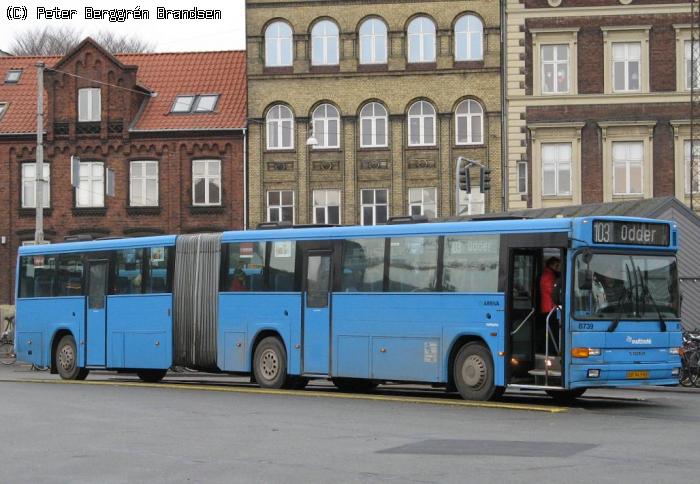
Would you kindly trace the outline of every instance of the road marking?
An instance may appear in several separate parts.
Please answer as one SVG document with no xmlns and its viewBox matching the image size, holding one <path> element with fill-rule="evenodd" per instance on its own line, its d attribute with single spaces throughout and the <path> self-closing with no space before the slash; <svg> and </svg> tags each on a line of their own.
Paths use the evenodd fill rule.
<svg viewBox="0 0 700 484">
<path fill-rule="evenodd" d="M 564 407 L 496 402 L 482 402 L 431 398 L 360 394 L 337 393 L 329 391 L 299 390 L 281 390 L 245 387 L 239 387 L 192 384 L 154 383 L 114 381 L 82 381 L 43 379 L 30 379 L 24 380 L 0 379 L 1 383 L 23 383 L 80 385 L 126 387 L 167 389 L 222 392 L 248 394 L 277 395 L 342 399 L 422 404 L 442 406 L 483 408 L 502 409 L 540 412 L 549 413 L 562 413 L 568 410 Z"/>
</svg>

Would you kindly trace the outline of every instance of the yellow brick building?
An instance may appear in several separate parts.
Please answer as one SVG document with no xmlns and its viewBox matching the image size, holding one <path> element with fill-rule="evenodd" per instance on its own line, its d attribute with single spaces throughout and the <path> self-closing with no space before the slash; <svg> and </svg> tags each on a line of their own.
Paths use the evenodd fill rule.
<svg viewBox="0 0 700 484">
<path fill-rule="evenodd" d="M 298 224 L 322 223 L 365 224 L 382 223 L 387 217 L 420 213 L 441 218 L 456 213 L 454 173 L 458 156 L 479 161 L 492 170 L 492 189 L 485 197 L 478 193 L 460 198 L 460 213 L 475 213 L 502 210 L 501 170 L 501 95 L 500 2 L 490 0 L 458 1 L 389 1 L 247 0 L 248 104 L 249 130 L 249 205 L 250 227 L 264 221 L 290 220 Z"/>
</svg>

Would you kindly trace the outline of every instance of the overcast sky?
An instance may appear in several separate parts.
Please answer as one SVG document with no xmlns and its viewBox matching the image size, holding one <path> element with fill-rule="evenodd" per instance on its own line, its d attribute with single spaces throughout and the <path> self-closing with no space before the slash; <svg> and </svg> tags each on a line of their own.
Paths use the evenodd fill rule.
<svg viewBox="0 0 700 484">
<path fill-rule="evenodd" d="M 127 35 L 134 35 L 155 45 L 155 51 L 195 51 L 245 49 L 244 0 L 218 0 L 125 0 L 117 1 L 111 0 L 89 1 L 63 0 L 59 2 L 43 2 L 20 0 L 6 0 L 0 13 L 0 50 L 9 50 L 17 33 L 27 30 L 46 27 L 51 25 L 76 27 L 85 36 L 92 35 L 102 30 L 108 30 Z M 106 20 L 86 20 L 84 10 L 86 6 L 102 9 L 135 9 L 138 5 L 143 10 L 149 10 L 150 20 L 128 20 L 122 23 L 111 23 Z M 169 9 L 191 9 L 195 6 L 200 9 L 220 9 L 222 20 L 189 20 L 181 21 L 156 19 L 156 7 L 163 7 Z M 52 8 L 58 4 L 63 9 L 74 9 L 78 12 L 72 20 L 55 20 L 37 19 L 37 7 Z M 27 8 L 27 20 L 9 20 L 7 8 L 13 6 Z"/>
</svg>

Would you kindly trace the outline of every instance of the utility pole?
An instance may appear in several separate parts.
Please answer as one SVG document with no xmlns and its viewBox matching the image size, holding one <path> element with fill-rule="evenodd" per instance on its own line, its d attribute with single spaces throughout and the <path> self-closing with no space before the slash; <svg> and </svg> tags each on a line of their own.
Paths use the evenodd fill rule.
<svg viewBox="0 0 700 484">
<path fill-rule="evenodd" d="M 691 0 L 691 16 L 690 71 L 690 139 L 689 168 L 689 184 L 690 208 L 694 211 L 694 202 L 696 179 L 699 176 L 697 172 L 700 161 L 700 144 L 695 140 L 700 134 L 700 26 L 700 0 Z"/>
<path fill-rule="evenodd" d="M 37 141 L 36 152 L 35 175 L 35 211 L 36 215 L 35 228 L 35 244 L 41 244 L 44 240 L 43 217 L 43 185 L 44 181 L 43 172 L 44 163 L 43 140 L 44 118 L 44 84 L 43 79 L 45 66 L 43 62 L 36 63 L 37 71 Z"/>
</svg>

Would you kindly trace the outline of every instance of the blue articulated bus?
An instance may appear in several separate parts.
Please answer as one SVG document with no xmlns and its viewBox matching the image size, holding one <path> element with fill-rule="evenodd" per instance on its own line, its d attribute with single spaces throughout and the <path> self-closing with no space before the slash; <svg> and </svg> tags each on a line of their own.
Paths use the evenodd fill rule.
<svg viewBox="0 0 700 484">
<path fill-rule="evenodd" d="M 639 385 L 676 385 L 680 361 L 678 349 L 681 344 L 680 303 L 676 257 L 678 234 L 674 222 L 626 218 L 590 217 L 573 219 L 499 220 L 392 224 L 372 227 L 269 227 L 263 230 L 65 243 L 21 248 L 17 264 L 16 351 L 18 359 L 50 368 L 66 379 L 84 379 L 91 369 L 132 371 L 145 381 L 159 381 L 173 365 L 208 371 L 251 375 L 252 380 L 267 388 L 303 388 L 311 378 L 329 378 L 341 389 L 367 390 L 383 382 L 421 382 L 459 392 L 465 399 L 494 399 L 507 388 L 538 389 L 563 400 L 578 397 L 588 388 Z M 559 267 L 556 284 L 545 285 L 547 268 Z"/>
</svg>

